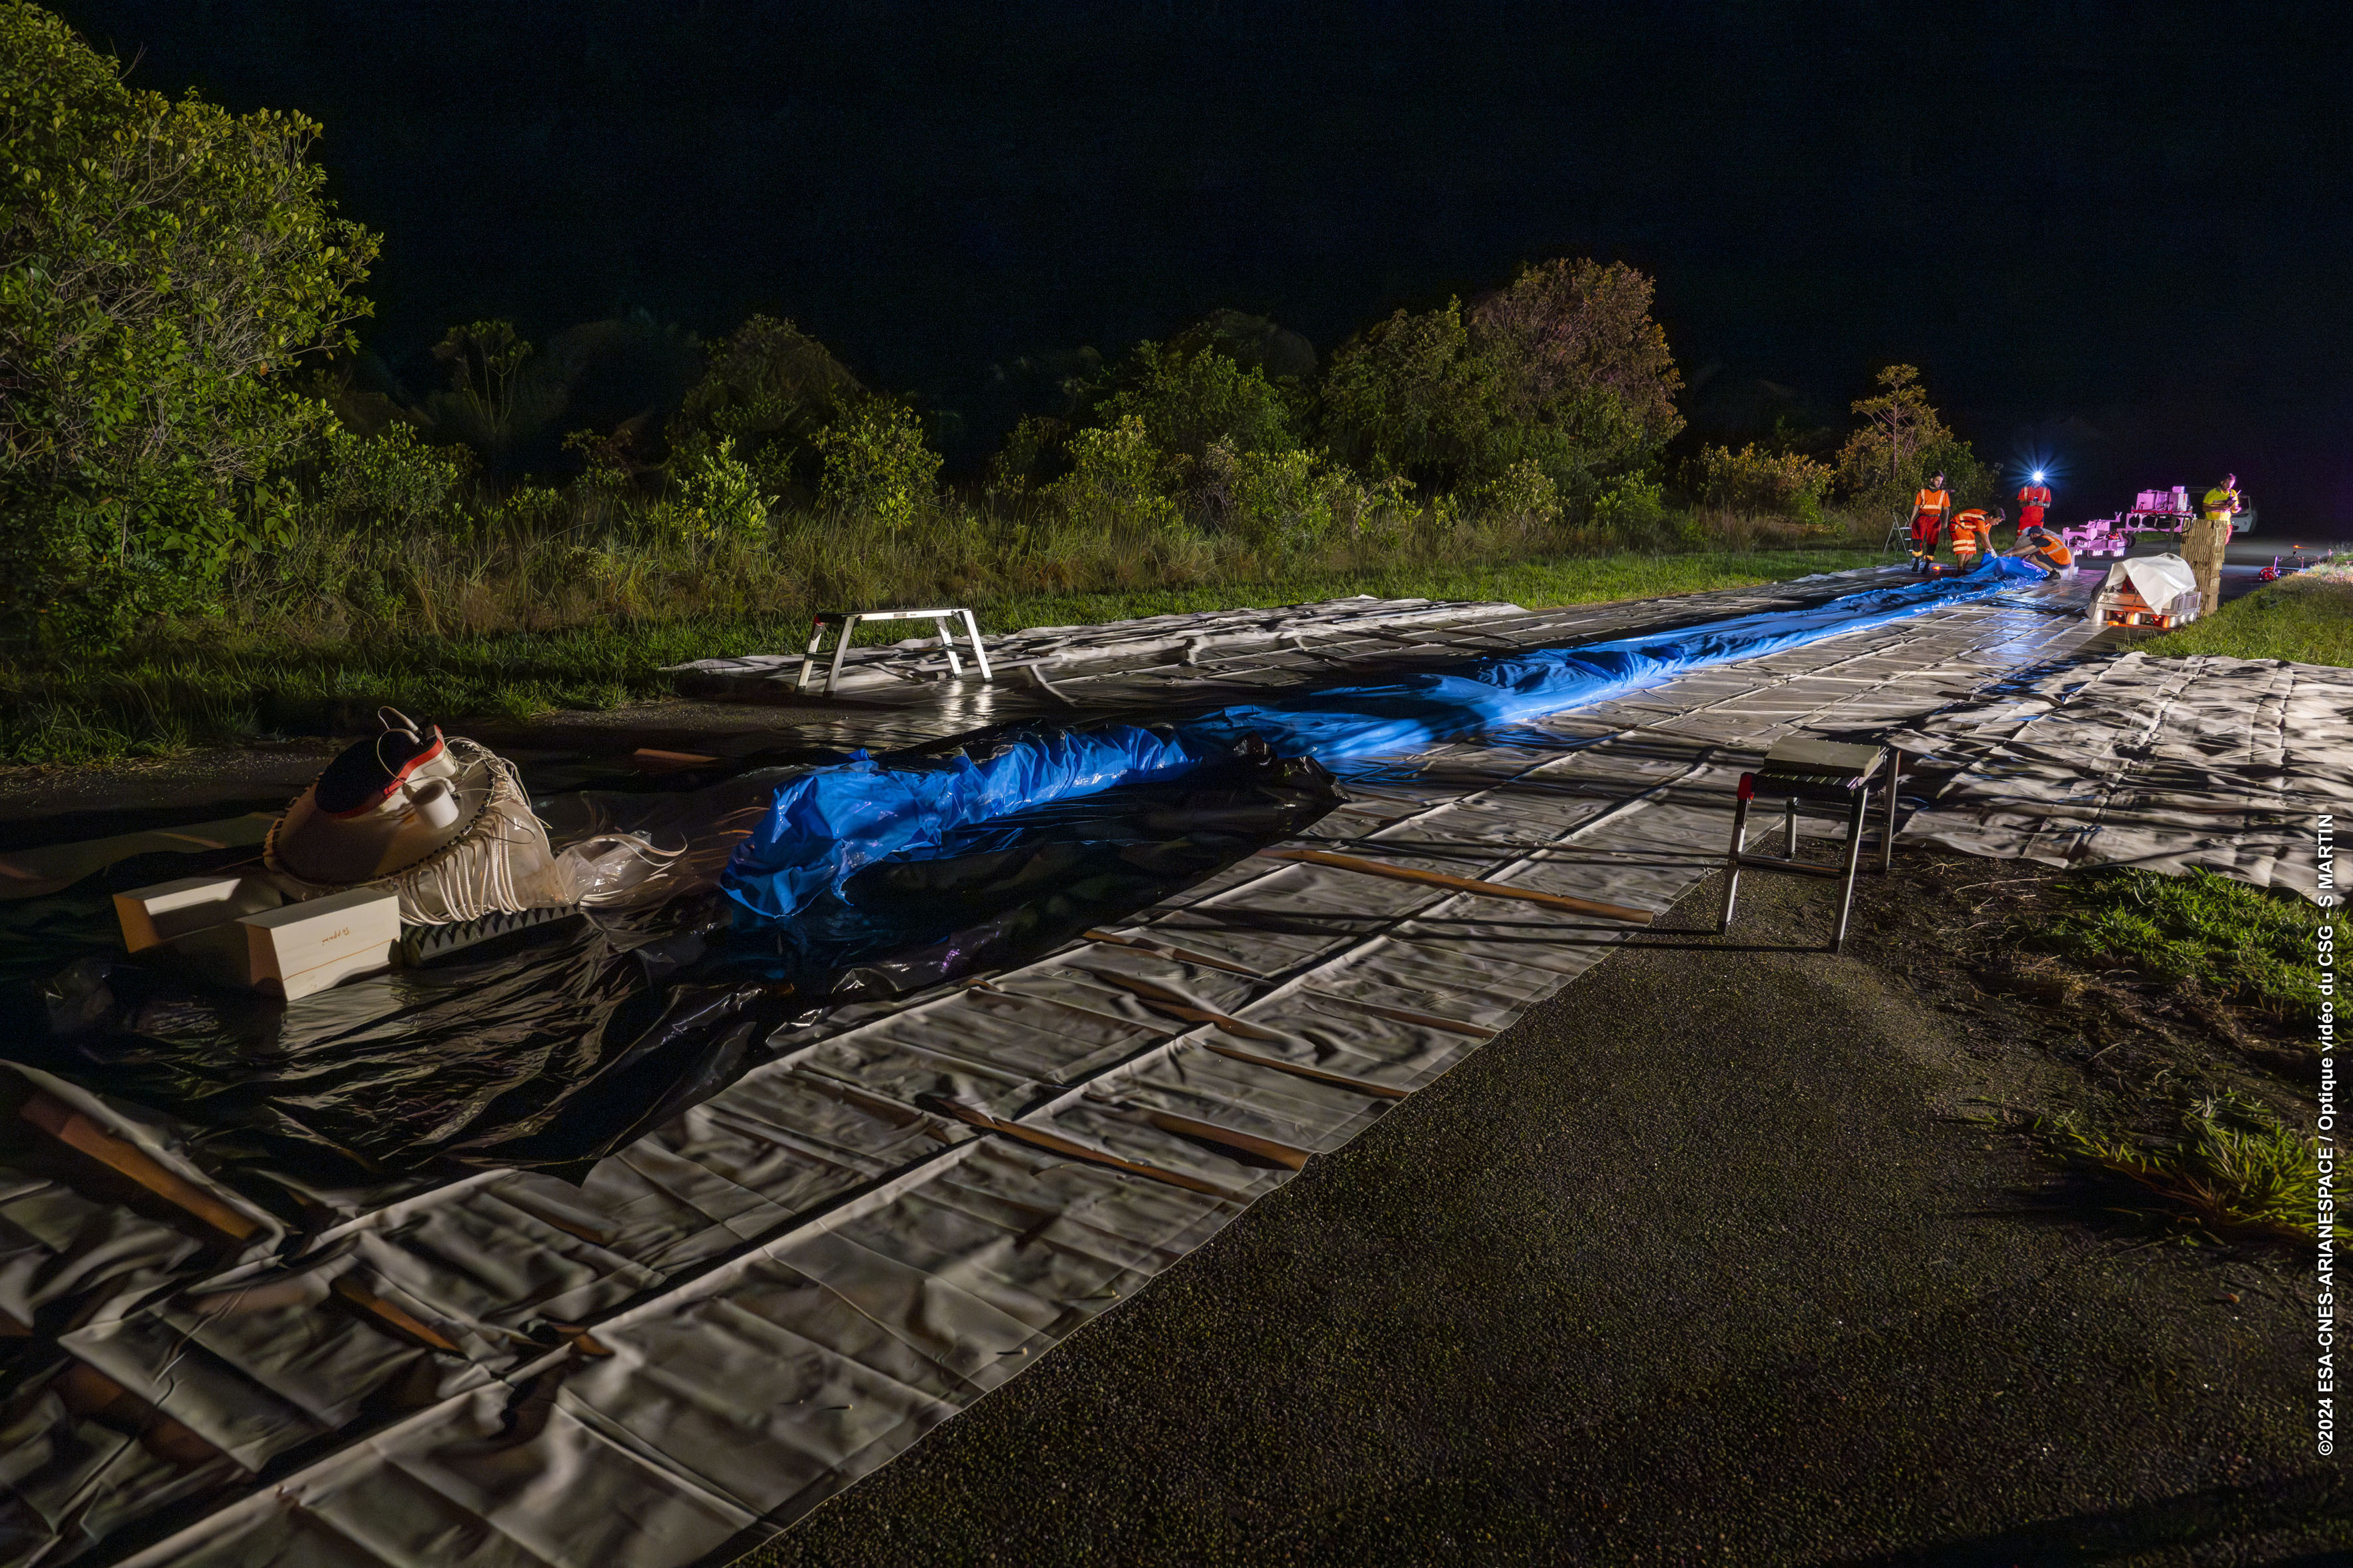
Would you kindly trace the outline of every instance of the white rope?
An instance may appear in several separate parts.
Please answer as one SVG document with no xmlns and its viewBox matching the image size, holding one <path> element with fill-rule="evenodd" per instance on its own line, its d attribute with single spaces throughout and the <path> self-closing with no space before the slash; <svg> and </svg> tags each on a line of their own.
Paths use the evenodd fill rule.
<svg viewBox="0 0 2353 1568">
<path fill-rule="evenodd" d="M 410 924 L 449 924 L 531 909 L 568 906 L 575 900 L 568 868 L 559 865 L 512 763 L 470 740 L 452 736 L 446 743 L 462 778 L 480 767 L 489 776 L 488 798 L 459 838 L 394 875 L 354 886 L 383 889 L 399 896 L 401 921 Z M 280 886 L 300 900 L 347 889 L 342 885 L 311 882 L 290 873 L 276 858 L 274 830 L 266 856 Z"/>
</svg>

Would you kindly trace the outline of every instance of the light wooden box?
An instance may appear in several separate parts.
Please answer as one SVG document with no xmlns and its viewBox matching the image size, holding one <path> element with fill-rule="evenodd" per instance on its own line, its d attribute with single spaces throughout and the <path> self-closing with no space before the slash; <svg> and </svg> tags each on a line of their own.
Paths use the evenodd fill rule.
<svg viewBox="0 0 2353 1568">
<path fill-rule="evenodd" d="M 215 873 L 183 879 L 114 895 L 113 901 L 128 951 L 136 952 L 172 942 L 182 935 L 281 906 L 285 900 L 278 889 L 262 879 Z"/>
<path fill-rule="evenodd" d="M 267 908 L 277 890 L 249 879 L 197 878 L 116 896 L 127 946 L 134 952 L 162 943 L 229 984 L 280 993 L 290 1000 L 325 989 L 343 979 L 389 966 L 401 932 L 397 895 L 382 889 L 363 889 Z"/>
</svg>

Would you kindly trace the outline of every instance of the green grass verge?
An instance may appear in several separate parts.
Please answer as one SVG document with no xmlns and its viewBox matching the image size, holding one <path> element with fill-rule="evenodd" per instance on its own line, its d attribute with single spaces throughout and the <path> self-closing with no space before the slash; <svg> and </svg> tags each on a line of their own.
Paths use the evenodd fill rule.
<svg viewBox="0 0 2353 1568">
<path fill-rule="evenodd" d="M 2273 658 L 2340 668 L 2353 668 L 2353 579 L 2297 575 L 2264 587 L 2175 631 L 2137 644 L 2139 650 L 2159 658 L 2207 653 L 2242 658 Z"/>
<path fill-rule="evenodd" d="M 2191 1107 L 2183 1113 L 2177 1134 L 2155 1137 L 2102 1128 L 2074 1111 L 2034 1119 L 2027 1131 L 2048 1155 L 2064 1166 L 2123 1184 L 2119 1211 L 2160 1221 L 2191 1239 L 2302 1243 L 2317 1240 L 2317 1138 L 2289 1130 L 2258 1104 L 2228 1096 Z M 2353 1234 L 2341 1225 L 2335 1227 L 2338 1238 Z"/>
<path fill-rule="evenodd" d="M 2267 892 L 2199 868 L 2178 876 L 2137 869 L 2093 873 L 2058 886 L 2063 910 L 2039 933 L 2054 949 L 2086 965 L 2123 966 L 2152 977 L 2193 983 L 2220 996 L 2298 1021 L 2316 1016 L 2321 998 L 2319 971 L 2314 960 L 2314 937 L 2324 912 L 2297 896 Z"/>
<path fill-rule="evenodd" d="M 232 625 L 170 634 L 107 659 L 0 670 L 0 764 L 81 764 L 174 754 L 193 746 L 276 734 L 354 732 L 382 703 L 440 719 L 494 717 L 519 721 L 558 709 L 604 710 L 673 689 L 659 668 L 699 658 L 798 648 L 807 631 L 807 605 L 788 605 L 771 616 L 653 620 L 554 631 L 427 636 L 363 631 L 329 641 L 242 634 Z M 1508 600 L 1534 608 L 1745 586 L 1882 563 L 1873 551 L 1820 550 L 1556 557 L 1493 564 L 1459 563 L 1291 575 L 1176 588 L 1015 595 L 975 605 L 986 629 L 998 632 L 1212 608 L 1268 606 L 1346 595 Z M 905 628 L 874 627 L 872 641 L 892 640 Z"/>
</svg>

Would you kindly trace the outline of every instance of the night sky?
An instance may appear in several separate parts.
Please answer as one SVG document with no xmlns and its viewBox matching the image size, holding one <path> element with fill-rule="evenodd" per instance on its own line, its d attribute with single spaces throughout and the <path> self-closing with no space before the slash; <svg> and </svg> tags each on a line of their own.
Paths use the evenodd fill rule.
<svg viewBox="0 0 2353 1568">
<path fill-rule="evenodd" d="M 957 460 L 981 457 L 1024 393 L 989 367 L 1165 334 L 1218 306 L 1269 316 L 1329 347 L 1378 314 L 1501 285 L 1521 261 L 1569 253 L 1629 260 L 1652 273 L 1699 432 L 1836 421 L 1881 363 L 1915 362 L 1957 426 L 1990 459 L 2043 451 L 2062 473 L 2061 515 L 2110 510 L 2144 485 L 2205 484 L 2233 467 L 2261 504 L 2266 538 L 2353 522 L 2353 237 L 2334 6 L 2110 3 L 2034 5 L 1272 4 L 933 5 L 661 0 L 69 0 L 54 6 L 152 88 L 312 114 L 343 211 L 385 234 L 366 344 L 420 382 L 422 353 L 449 323 L 504 314 L 535 335 L 636 309 L 710 337 L 757 310 L 796 318 L 873 384 L 964 419 Z"/>
</svg>

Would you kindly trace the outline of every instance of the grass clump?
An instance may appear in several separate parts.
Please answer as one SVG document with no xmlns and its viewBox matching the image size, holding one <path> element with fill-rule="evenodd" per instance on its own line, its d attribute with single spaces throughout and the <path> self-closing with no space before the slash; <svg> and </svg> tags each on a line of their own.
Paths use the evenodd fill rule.
<svg viewBox="0 0 2353 1568">
<path fill-rule="evenodd" d="M 2288 1129 L 2261 1105 L 2227 1094 L 2187 1108 L 2172 1135 L 2150 1135 L 2104 1128 L 2075 1110 L 2034 1119 L 2029 1130 L 2049 1156 L 2079 1172 L 2120 1181 L 2129 1195 L 2121 1211 L 2159 1219 L 2184 1231 L 2189 1239 L 2303 1243 L 2317 1240 L 2317 1138 Z M 2337 1237 L 2352 1234 L 2338 1224 Z"/>
<path fill-rule="evenodd" d="M 2158 658 L 2205 654 L 2253 659 L 2274 659 L 2339 668 L 2353 668 L 2353 579 L 2329 574 L 2298 574 L 2266 586 L 2177 630 L 2138 644 L 2140 650 Z"/>
<path fill-rule="evenodd" d="M 2321 998 L 2313 943 L 2321 911 L 2296 897 L 2266 892 L 2199 868 L 2177 877 L 2137 868 L 2099 873 L 2061 885 L 2062 911 L 2041 930 L 2046 942 L 2078 962 L 2120 965 L 2154 977 L 2192 984 L 2221 996 L 2295 1021 L 2316 1016 Z"/>
</svg>

